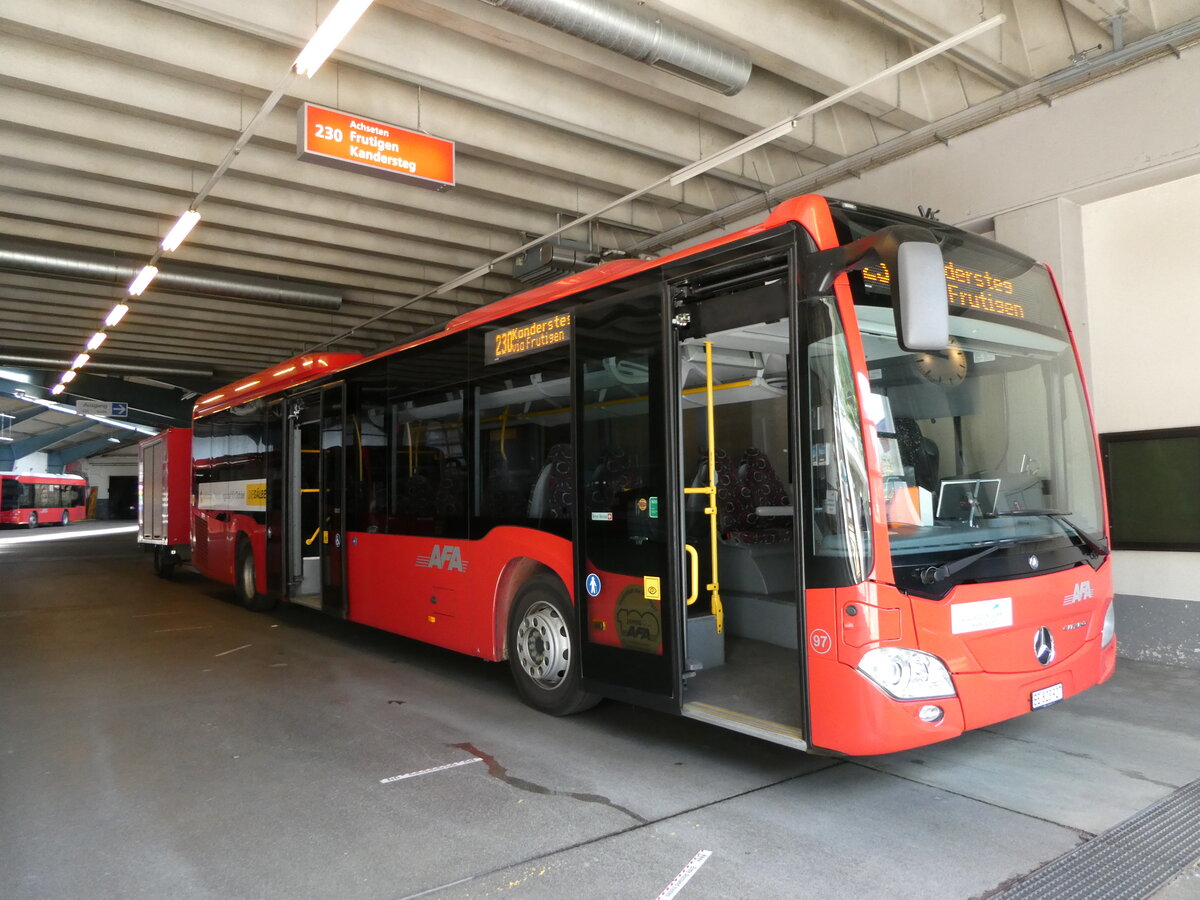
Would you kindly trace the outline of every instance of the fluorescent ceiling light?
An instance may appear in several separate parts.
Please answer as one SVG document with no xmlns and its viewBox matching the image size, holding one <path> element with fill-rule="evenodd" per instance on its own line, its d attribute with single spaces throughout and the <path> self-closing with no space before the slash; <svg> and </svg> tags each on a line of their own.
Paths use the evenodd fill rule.
<svg viewBox="0 0 1200 900">
<path fill-rule="evenodd" d="M 139 296 L 157 275 L 159 271 L 157 267 L 146 265 L 138 274 L 128 288 L 128 294 L 131 296 Z"/>
<path fill-rule="evenodd" d="M 90 354 L 86 353 L 79 353 L 75 358 L 71 366 L 72 369 L 78 369 L 87 364 L 90 359 Z"/>
<path fill-rule="evenodd" d="M 58 395 L 62 393 L 65 389 L 65 385 L 62 383 L 58 383 L 52 388 L 51 393 L 53 395 Z"/>
<path fill-rule="evenodd" d="M 177 249 L 200 219 L 200 213 L 190 208 L 182 214 L 163 239 L 161 247 L 164 251 L 171 252 Z"/>
<path fill-rule="evenodd" d="M 69 383 L 75 379 L 77 373 L 74 369 L 70 369 L 62 373 L 60 380 L 63 384 Z"/>
<path fill-rule="evenodd" d="M 110 437 L 107 439 L 109 442 L 116 443 L 121 443 L 121 439 L 114 437 Z"/>
<path fill-rule="evenodd" d="M 129 307 L 123 303 L 118 303 L 112 309 L 105 320 L 106 327 L 115 327 L 123 318 L 128 311 Z"/>
<path fill-rule="evenodd" d="M 312 77 L 370 5 L 373 0 L 339 0 L 296 59 L 294 66 L 296 73 Z"/>
<path fill-rule="evenodd" d="M 93 334 L 86 345 L 86 349 L 89 351 L 93 351 L 97 349 L 103 344 L 107 337 L 107 333 L 100 331 Z"/>
</svg>

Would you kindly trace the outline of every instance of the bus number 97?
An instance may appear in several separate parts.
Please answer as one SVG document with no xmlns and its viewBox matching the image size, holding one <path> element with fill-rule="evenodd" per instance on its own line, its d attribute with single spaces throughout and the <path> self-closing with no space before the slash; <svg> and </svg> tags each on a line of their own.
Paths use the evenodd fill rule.
<svg viewBox="0 0 1200 900">
<path fill-rule="evenodd" d="M 340 143 L 343 141 L 343 132 L 341 129 L 332 127 L 321 123 L 315 123 L 315 137 L 319 139 L 328 140 Z"/>
</svg>

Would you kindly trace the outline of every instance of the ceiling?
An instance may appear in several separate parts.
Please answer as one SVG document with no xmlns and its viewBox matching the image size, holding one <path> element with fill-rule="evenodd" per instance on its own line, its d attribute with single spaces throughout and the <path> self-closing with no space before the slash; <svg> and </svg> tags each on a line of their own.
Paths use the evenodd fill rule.
<svg viewBox="0 0 1200 900">
<path fill-rule="evenodd" d="M 500 7 L 534 5 L 532 0 L 377 0 L 312 80 L 286 73 L 333 0 L 4 0 L 0 15 L 0 371 L 0 412 L 23 419 L 9 425 L 14 441 L 39 433 L 58 413 L 41 412 L 13 392 L 43 396 L 124 293 L 131 273 L 149 260 L 166 231 L 217 167 L 271 91 L 283 83 L 283 96 L 199 207 L 204 219 L 152 284 L 61 398 L 129 401 L 131 419 L 155 426 L 183 417 L 195 395 L 314 347 L 370 352 L 524 287 L 507 260 L 479 279 L 439 295 L 433 290 L 541 236 L 1001 12 L 1004 25 L 802 121 L 791 134 L 675 187 L 666 183 L 562 236 L 585 258 L 652 254 L 762 210 L 784 196 L 820 187 L 1198 39 L 1200 0 L 644 0 L 570 0 L 600 16 L 620 11 L 683 36 L 701 56 L 733 59 L 750 77 L 737 93 L 721 93 Z M 441 192 L 297 160 L 297 110 L 305 100 L 456 142 L 456 184 Z M 64 448 L 112 436 L 98 423 L 62 438 Z"/>
</svg>

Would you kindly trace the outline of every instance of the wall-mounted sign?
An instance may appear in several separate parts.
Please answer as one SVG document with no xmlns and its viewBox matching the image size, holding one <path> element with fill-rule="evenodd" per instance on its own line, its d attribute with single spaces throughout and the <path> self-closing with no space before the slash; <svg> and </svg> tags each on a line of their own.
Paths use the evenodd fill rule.
<svg viewBox="0 0 1200 900">
<path fill-rule="evenodd" d="M 441 191 L 453 186 L 455 177 L 454 143 L 449 141 L 305 102 L 300 108 L 298 117 L 297 154 L 301 160 L 395 179 Z"/>
<path fill-rule="evenodd" d="M 539 320 L 489 332 L 485 337 L 485 365 L 552 348 L 570 340 L 571 315 L 567 314 L 557 314 Z"/>
<path fill-rule="evenodd" d="M 84 400 L 76 400 L 76 413 L 80 415 L 87 415 L 124 418 L 128 416 L 128 403 Z"/>
</svg>

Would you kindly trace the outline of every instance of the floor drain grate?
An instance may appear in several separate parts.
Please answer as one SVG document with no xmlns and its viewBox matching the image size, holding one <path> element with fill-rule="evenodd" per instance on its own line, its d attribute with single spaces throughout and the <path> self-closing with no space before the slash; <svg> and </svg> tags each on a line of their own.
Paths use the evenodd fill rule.
<svg viewBox="0 0 1200 900">
<path fill-rule="evenodd" d="M 1086 897 L 1090 900 L 1132 900 L 1146 897 L 1200 857 L 1200 780 L 1196 780 L 1116 826 L 1090 840 L 1031 874 L 1022 881 L 997 896 L 992 900 L 1043 900 L 1066 897 Z"/>
</svg>

